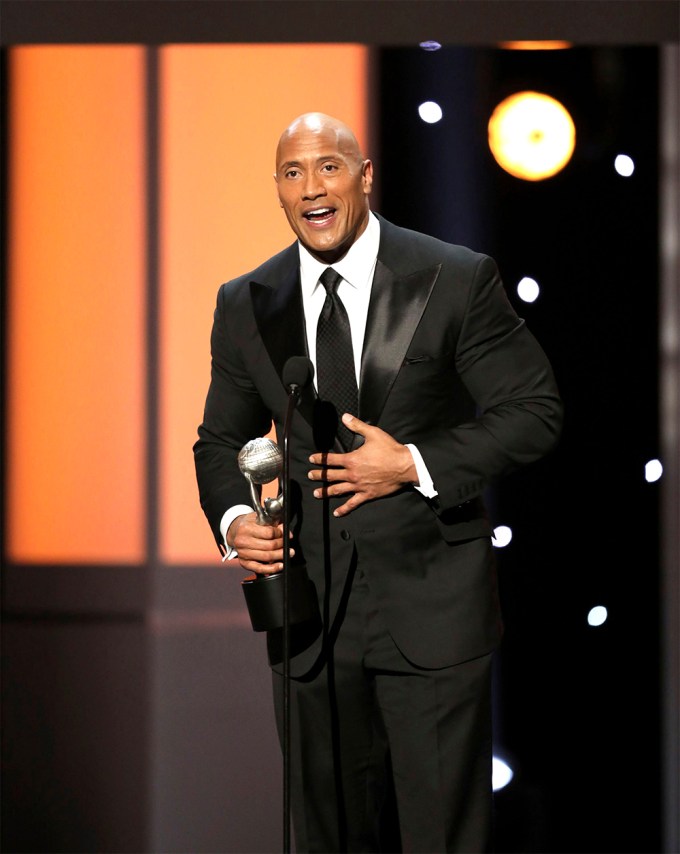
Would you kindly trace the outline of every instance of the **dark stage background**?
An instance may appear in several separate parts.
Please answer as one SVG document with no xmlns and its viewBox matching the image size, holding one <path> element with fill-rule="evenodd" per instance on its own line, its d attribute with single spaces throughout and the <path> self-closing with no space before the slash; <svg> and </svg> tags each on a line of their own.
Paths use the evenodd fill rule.
<svg viewBox="0 0 680 854">
<path fill-rule="evenodd" d="M 497 553 L 506 632 L 496 669 L 496 754 L 509 762 L 516 776 L 496 797 L 498 852 L 652 852 L 677 850 L 677 725 L 668 725 L 668 692 L 677 697 L 677 613 L 665 598 L 678 596 L 677 570 L 668 575 L 668 550 L 677 549 L 677 493 L 644 480 L 644 463 L 662 455 L 659 364 L 664 270 L 659 212 L 664 203 L 662 143 L 665 42 L 679 41 L 676 3 L 516 3 L 160 3 L 4 2 L 4 58 L 13 44 L 36 42 L 132 42 L 147 44 L 223 41 L 357 41 L 371 44 L 370 137 L 379 180 L 375 208 L 397 223 L 495 256 L 513 304 L 543 345 L 553 363 L 567 410 L 562 443 L 548 459 L 508 478 L 487 495 L 493 523 L 511 527 L 514 539 Z M 262 640 L 244 622 L 241 591 L 220 565 L 164 566 L 154 530 L 147 531 L 150 558 L 140 566 L 25 564 L 3 561 L 3 851 L 264 852 L 280 849 L 280 769 Z M 486 142 L 487 117 L 503 97 L 521 89 L 539 89 L 561 100 L 574 117 L 578 143 L 571 163 L 555 177 L 535 184 L 510 177 L 495 164 Z M 570 38 L 575 46 L 558 51 L 510 51 L 488 46 L 506 38 Z M 521 301 L 515 287 L 524 275 L 537 279 L 542 291 L 534 304 Z M 438 101 L 445 115 L 433 126 L 420 121 L 416 107 L 425 100 Z M 634 157 L 635 173 L 624 179 L 612 167 L 619 152 Z M 588 626 L 588 611 L 599 604 L 609 611 L 603 626 Z M 445 46 L 430 53 L 416 47 L 421 38 L 438 38 Z M 148 509 L 158 512 L 158 497 L 151 486 Z"/>
<path fill-rule="evenodd" d="M 658 98 L 658 56 L 655 48 L 580 48 L 542 52 L 490 51 L 448 48 L 432 53 L 406 48 L 380 51 L 382 210 L 391 220 L 494 255 L 513 303 L 551 357 L 565 403 L 566 419 L 561 446 L 552 457 L 503 481 L 489 496 L 493 522 L 513 529 L 513 542 L 497 551 L 506 634 L 499 659 L 497 750 L 513 758 L 519 772 L 511 785 L 497 794 L 499 851 L 660 851 L 659 620 L 658 485 L 644 481 L 644 462 L 658 455 Z M 496 167 L 485 141 L 486 122 L 496 104 L 515 91 L 536 88 L 559 99 L 575 117 L 578 142 L 573 161 L 554 178 L 534 183 L 515 179 Z M 523 303 L 514 287 L 527 274 L 539 282 L 542 292 L 534 304 Z M 612 165 L 620 151 L 634 152 L 638 167 L 630 180 L 619 177 Z M 445 117 L 434 126 L 419 120 L 416 106 L 426 100 L 439 102 Z M 585 617 L 593 605 L 605 605 L 610 617 L 602 627 L 590 628 Z"/>
</svg>

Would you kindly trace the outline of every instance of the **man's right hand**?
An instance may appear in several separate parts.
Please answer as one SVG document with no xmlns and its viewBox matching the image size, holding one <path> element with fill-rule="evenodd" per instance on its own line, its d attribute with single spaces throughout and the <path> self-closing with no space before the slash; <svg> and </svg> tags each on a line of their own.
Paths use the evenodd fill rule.
<svg viewBox="0 0 680 854">
<path fill-rule="evenodd" d="M 283 570 L 283 525 L 270 526 L 257 524 L 257 516 L 254 512 L 238 516 L 231 524 L 227 532 L 227 544 L 238 552 L 238 559 L 243 569 L 258 574 L 269 574 Z M 294 555 L 292 547 L 289 554 Z"/>
</svg>

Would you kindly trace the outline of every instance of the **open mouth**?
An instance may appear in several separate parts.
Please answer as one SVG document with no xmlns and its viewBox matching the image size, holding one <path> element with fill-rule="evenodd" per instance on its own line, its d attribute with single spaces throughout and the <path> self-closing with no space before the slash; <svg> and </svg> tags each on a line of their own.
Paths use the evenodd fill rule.
<svg viewBox="0 0 680 854">
<path fill-rule="evenodd" d="M 336 209 L 331 207 L 324 207 L 308 211 L 302 215 L 310 224 L 318 226 L 324 225 L 331 221 L 336 212 Z"/>
</svg>

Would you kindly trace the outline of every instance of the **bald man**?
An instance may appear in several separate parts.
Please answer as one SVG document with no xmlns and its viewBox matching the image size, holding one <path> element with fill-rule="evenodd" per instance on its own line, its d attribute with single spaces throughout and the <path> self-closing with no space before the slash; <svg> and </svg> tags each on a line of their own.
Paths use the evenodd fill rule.
<svg viewBox="0 0 680 854">
<path fill-rule="evenodd" d="M 266 574 L 283 568 L 282 526 L 258 526 L 236 458 L 244 443 L 267 432 L 272 420 L 280 437 L 288 398 L 280 374 L 290 356 L 308 356 L 317 368 L 316 385 L 304 391 L 292 435 L 292 562 L 304 564 L 317 594 L 320 618 L 292 627 L 291 694 L 293 816 L 297 851 L 484 851 L 490 849 L 491 801 L 490 666 L 501 631 L 489 524 L 480 495 L 493 479 L 548 452 L 558 437 L 562 411 L 552 372 L 543 351 L 508 303 L 492 259 L 393 225 L 369 210 L 373 170 L 347 125 L 320 112 L 301 115 L 283 132 L 277 148 L 275 178 L 279 200 L 297 241 L 255 270 L 221 286 L 212 331 L 212 377 L 199 437 L 194 449 L 201 501 L 221 551 L 251 573 Z M 340 405 L 330 391 L 341 384 L 356 411 L 340 411 L 332 446 L 321 447 L 321 414 Z M 281 717 L 280 632 L 268 633 L 278 723 Z M 335 326 L 330 357 L 328 350 L 330 316 Z"/>
</svg>

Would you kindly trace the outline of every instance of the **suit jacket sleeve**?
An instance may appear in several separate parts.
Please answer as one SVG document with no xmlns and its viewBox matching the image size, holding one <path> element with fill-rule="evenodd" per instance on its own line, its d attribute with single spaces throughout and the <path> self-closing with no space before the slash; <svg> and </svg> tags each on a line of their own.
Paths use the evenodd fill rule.
<svg viewBox="0 0 680 854">
<path fill-rule="evenodd" d="M 222 286 L 218 294 L 211 337 L 211 380 L 205 406 L 203 421 L 198 430 L 199 439 L 194 446 L 194 455 L 201 505 L 207 517 L 219 548 L 224 548 L 219 527 L 223 514 L 231 506 L 251 503 L 247 482 L 238 469 L 237 456 L 244 444 L 249 440 L 267 433 L 271 425 L 271 414 L 265 406 L 242 360 L 238 341 L 234 337 L 238 324 L 229 324 L 228 319 L 233 311 L 238 310 L 237 302 L 242 295 L 233 282 Z"/>
<path fill-rule="evenodd" d="M 559 436 L 562 418 L 562 407 L 552 370 L 545 354 L 522 320 L 515 313 L 506 296 L 495 262 L 487 256 L 477 256 L 479 260 L 473 272 L 456 346 L 455 361 L 457 373 L 477 406 L 478 417 L 450 428 L 435 430 L 417 443 L 438 492 L 434 507 L 441 515 L 479 496 L 490 481 L 539 458 L 552 448 Z"/>
</svg>

